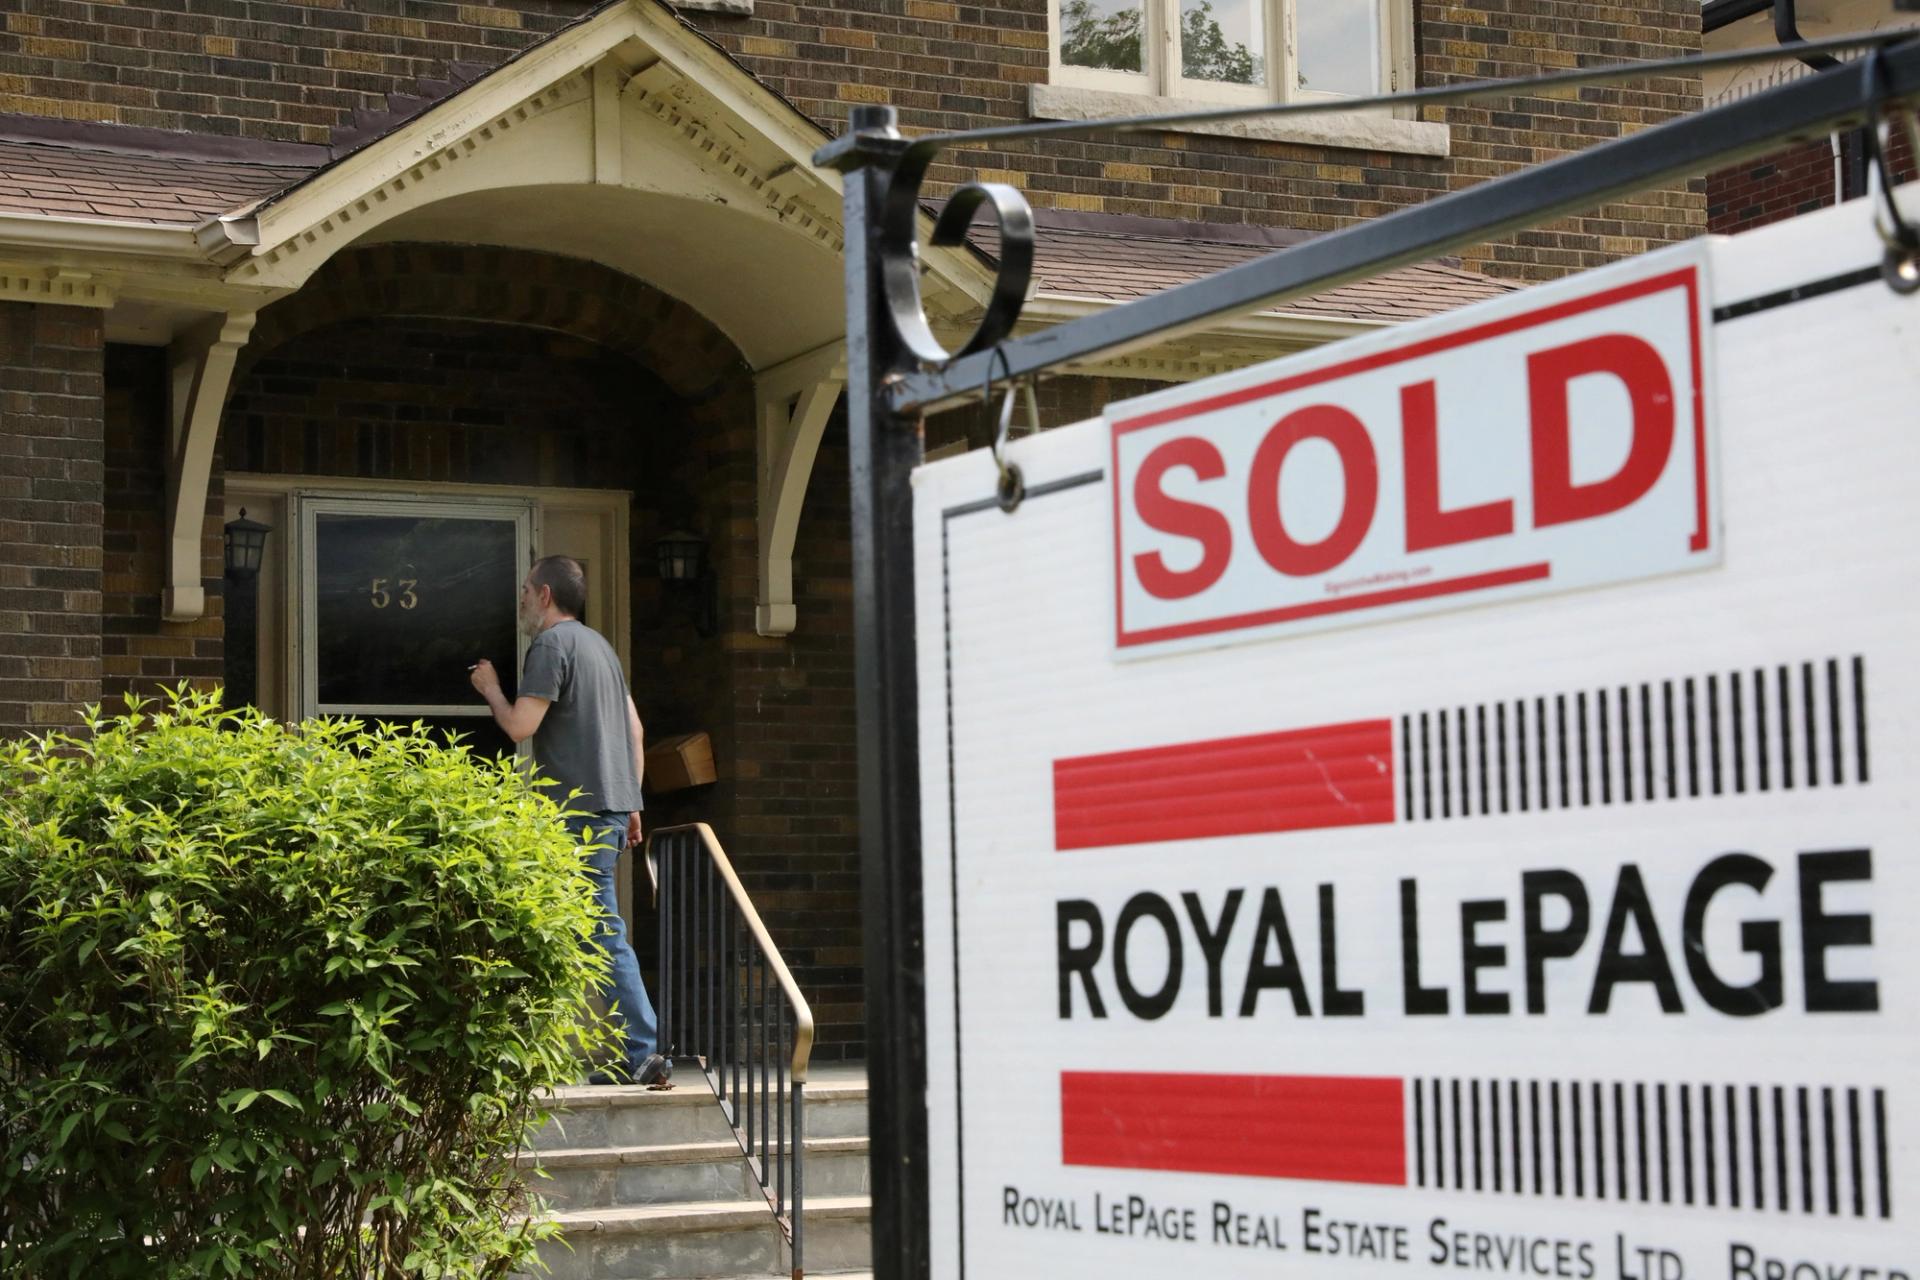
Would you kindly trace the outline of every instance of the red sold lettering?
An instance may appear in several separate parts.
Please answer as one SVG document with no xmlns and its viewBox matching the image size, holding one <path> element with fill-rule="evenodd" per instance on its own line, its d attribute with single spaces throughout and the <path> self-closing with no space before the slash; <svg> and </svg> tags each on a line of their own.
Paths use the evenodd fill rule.
<svg viewBox="0 0 1920 1280">
<path fill-rule="evenodd" d="M 1533 519 L 1536 528 L 1588 519 L 1618 511 L 1644 496 L 1660 477 L 1670 454 L 1674 435 L 1675 406 L 1671 380 L 1658 350 L 1642 339 L 1624 334 L 1608 334 L 1529 355 L 1527 362 L 1532 437 Z M 1576 378 L 1604 374 L 1618 379 L 1627 389 L 1631 406 L 1632 438 L 1627 457 L 1615 475 L 1583 485 L 1571 480 L 1569 385 Z"/>
<path fill-rule="evenodd" d="M 1134 556 L 1134 568 L 1143 589 L 1159 599 L 1182 599 L 1202 592 L 1219 580 L 1231 556 L 1232 531 L 1225 515 L 1213 508 L 1172 498 L 1160 487 L 1166 471 L 1185 466 L 1201 481 L 1220 479 L 1225 473 L 1225 464 L 1216 446 L 1197 437 L 1182 437 L 1156 447 L 1142 463 L 1134 483 L 1134 505 L 1142 521 L 1158 531 L 1191 539 L 1201 544 L 1202 554 L 1199 563 L 1189 570 L 1171 570 L 1157 551 Z"/>
<path fill-rule="evenodd" d="M 1309 576 L 1327 572 L 1345 561 L 1359 547 L 1372 523 L 1378 496 L 1378 465 L 1364 425 L 1353 413 L 1337 406 L 1323 404 L 1304 407 L 1285 416 L 1268 433 L 1255 452 L 1248 481 L 1249 521 L 1253 540 L 1263 559 L 1276 571 L 1291 576 Z M 1285 459 L 1295 444 L 1310 438 L 1324 439 L 1335 448 L 1341 462 L 1344 490 L 1340 517 L 1333 530 L 1317 543 L 1300 543 L 1286 531 L 1279 508 L 1279 480 Z"/>
<path fill-rule="evenodd" d="M 1405 482 L 1406 550 L 1412 552 L 1510 534 L 1513 530 L 1513 504 L 1509 499 L 1451 510 L 1442 510 L 1439 491 L 1438 438 L 1435 384 L 1431 380 L 1404 387 L 1400 392 Z"/>
</svg>

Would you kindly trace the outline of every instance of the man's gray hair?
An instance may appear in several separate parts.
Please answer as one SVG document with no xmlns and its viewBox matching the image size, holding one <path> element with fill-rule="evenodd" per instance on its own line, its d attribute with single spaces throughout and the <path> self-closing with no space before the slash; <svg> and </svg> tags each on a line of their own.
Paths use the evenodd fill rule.
<svg viewBox="0 0 1920 1280">
<path fill-rule="evenodd" d="M 559 611 L 573 618 L 584 621 L 586 609 L 586 586 L 583 566 L 573 557 L 562 555 L 551 555 L 539 558 L 532 565 L 529 577 L 534 586 L 545 586 L 551 591 L 554 605 Z"/>
</svg>

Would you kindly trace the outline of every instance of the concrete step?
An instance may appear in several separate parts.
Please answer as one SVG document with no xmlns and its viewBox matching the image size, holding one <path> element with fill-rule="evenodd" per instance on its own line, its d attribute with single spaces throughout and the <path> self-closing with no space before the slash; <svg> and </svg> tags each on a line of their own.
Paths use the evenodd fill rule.
<svg viewBox="0 0 1920 1280">
<path fill-rule="evenodd" d="M 533 1136 L 531 1146 L 534 1151 L 730 1141 L 733 1133 L 700 1072 L 688 1069 L 676 1075 L 673 1089 L 661 1090 L 638 1086 L 581 1086 L 554 1091 L 555 1116 Z"/>
<path fill-rule="evenodd" d="M 562 1227 L 565 1240 L 542 1244 L 539 1253 L 553 1280 L 701 1280 L 712 1277 L 748 1277 L 792 1274 L 792 1253 L 764 1200 L 572 1210 L 551 1215 Z M 804 1212 L 803 1263 L 808 1273 L 848 1272 L 871 1267 L 870 1201 L 860 1196 L 809 1198 Z"/>
<path fill-rule="evenodd" d="M 528 1186 L 555 1210 L 730 1201 L 762 1195 L 755 1175 L 737 1141 L 730 1136 L 722 1141 L 628 1146 L 558 1148 L 522 1153 L 516 1163 L 529 1171 Z M 808 1198 L 867 1194 L 869 1184 L 867 1138 L 823 1138 L 808 1140 L 804 1174 Z"/>
<path fill-rule="evenodd" d="M 807 1137 L 868 1137 L 868 1089 L 865 1080 L 830 1079 L 809 1081 L 805 1088 Z"/>
</svg>

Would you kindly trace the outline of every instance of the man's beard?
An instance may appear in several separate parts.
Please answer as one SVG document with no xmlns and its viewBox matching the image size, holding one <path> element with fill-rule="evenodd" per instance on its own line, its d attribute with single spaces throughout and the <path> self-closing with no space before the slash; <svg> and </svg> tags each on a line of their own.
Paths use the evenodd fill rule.
<svg viewBox="0 0 1920 1280">
<path fill-rule="evenodd" d="M 537 636 L 541 630 L 541 617 L 523 604 L 517 610 L 518 621 L 521 632 L 529 637 Z"/>
</svg>

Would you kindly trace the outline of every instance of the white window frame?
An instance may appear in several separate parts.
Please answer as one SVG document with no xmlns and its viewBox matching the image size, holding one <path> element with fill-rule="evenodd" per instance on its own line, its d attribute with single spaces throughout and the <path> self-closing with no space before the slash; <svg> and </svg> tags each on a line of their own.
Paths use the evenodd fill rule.
<svg viewBox="0 0 1920 1280">
<path fill-rule="evenodd" d="M 1264 0 L 1267 83 L 1258 87 L 1188 79 L 1179 74 L 1178 35 L 1182 0 L 1146 0 L 1141 73 L 1071 66 L 1062 62 L 1061 0 L 1048 0 L 1050 83 L 1058 86 L 1192 101 L 1256 104 L 1266 102 L 1338 101 L 1350 95 L 1299 90 L 1295 87 L 1296 7 L 1314 0 Z M 1393 92 L 1412 85 L 1412 0 L 1375 0 L 1377 78 L 1378 92 Z"/>
</svg>

